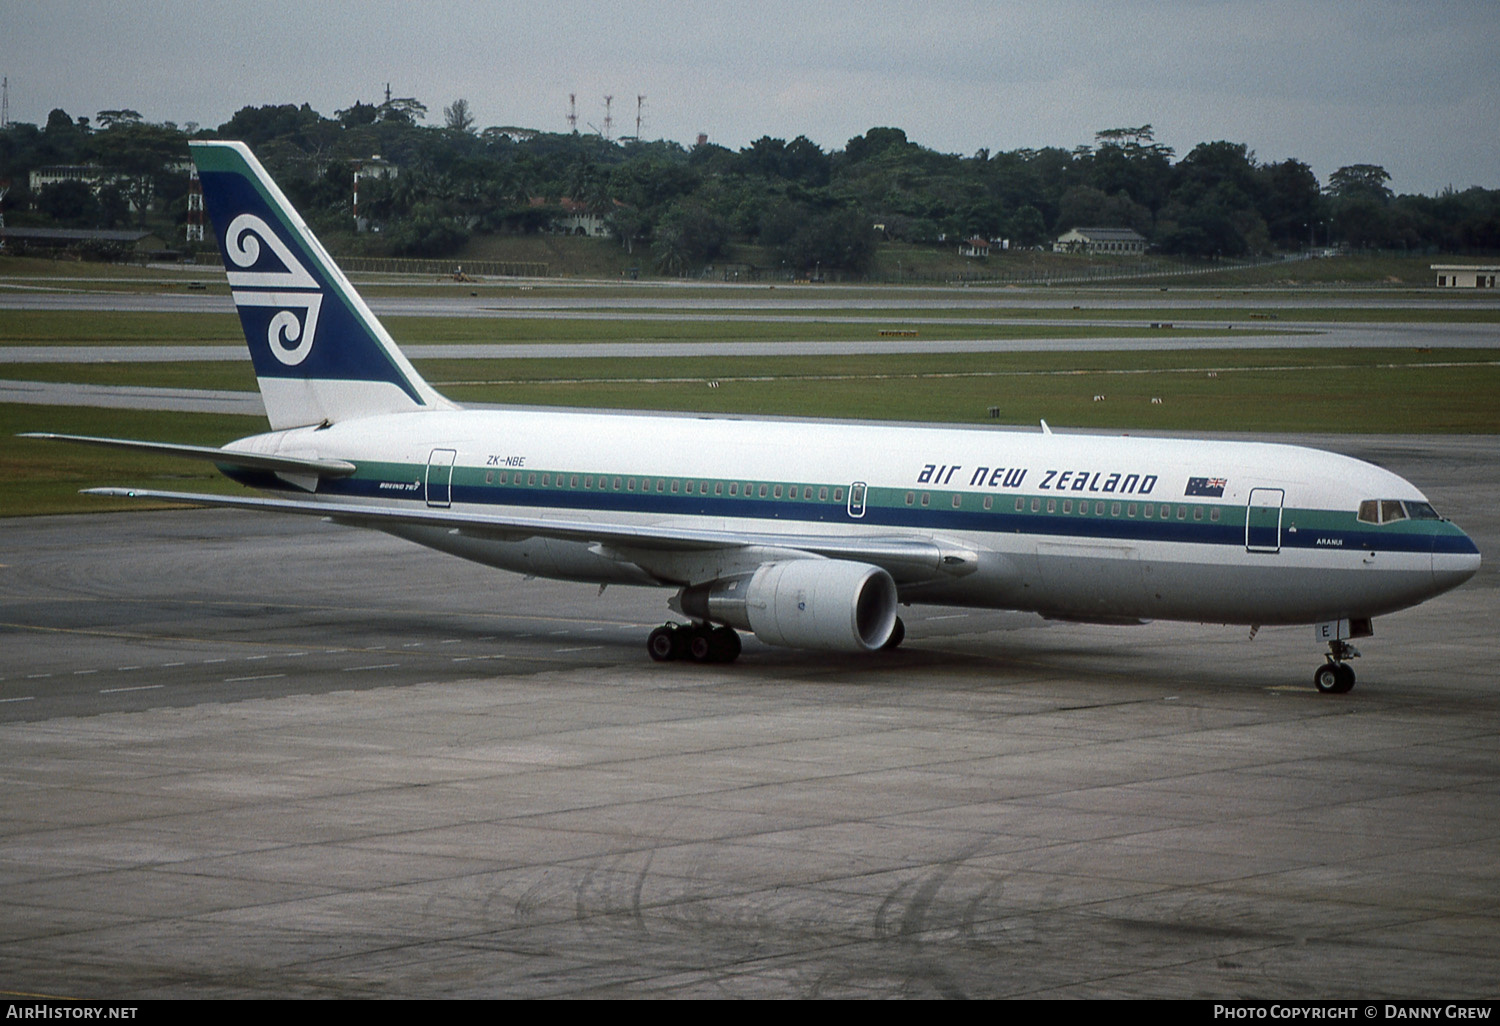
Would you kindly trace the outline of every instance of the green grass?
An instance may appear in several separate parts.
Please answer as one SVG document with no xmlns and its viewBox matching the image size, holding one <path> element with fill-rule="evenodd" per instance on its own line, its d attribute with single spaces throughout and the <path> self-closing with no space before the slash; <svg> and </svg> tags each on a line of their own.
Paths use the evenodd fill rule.
<svg viewBox="0 0 1500 1026">
<path fill-rule="evenodd" d="M 1491 398 L 1500 392 L 1500 358 L 1487 351 L 1426 354 L 1408 350 L 1247 350 L 1243 351 L 1068 354 L 962 354 L 844 358 L 656 360 L 647 373 L 634 361 L 429 361 L 418 369 L 459 401 L 940 422 L 1029 424 L 1044 418 L 1056 426 L 1113 429 L 1454 433 L 1500 433 L 1500 415 Z M 485 369 L 501 376 L 488 379 L 461 376 Z"/>
<path fill-rule="evenodd" d="M 876 340 L 885 326 L 917 330 L 917 339 L 1159 337 L 1162 331 L 1146 324 L 1124 327 L 1046 324 L 998 325 L 967 323 L 956 318 L 950 323 L 909 325 L 910 312 L 875 312 L 851 310 L 848 315 L 873 318 L 860 323 L 780 319 L 762 312 L 744 315 L 755 319 L 723 319 L 734 311 L 705 312 L 702 319 L 627 319 L 550 317 L 496 318 L 394 316 L 382 319 L 398 344 L 602 342 Z M 243 345 L 243 336 L 236 315 L 192 315 L 169 313 L 106 312 L 84 315 L 59 311 L 0 311 L 0 345 L 88 345 L 207 344 Z M 1278 333 L 1274 326 L 1260 325 L 1235 332 Z M 1229 335 L 1228 330 L 1194 329 L 1205 335 Z"/>
<path fill-rule="evenodd" d="M 237 314 L 206 314 L 8 310 L 0 310 L 0 345 L 122 345 L 145 344 L 227 344 L 244 345 L 244 337 Z"/>
</svg>

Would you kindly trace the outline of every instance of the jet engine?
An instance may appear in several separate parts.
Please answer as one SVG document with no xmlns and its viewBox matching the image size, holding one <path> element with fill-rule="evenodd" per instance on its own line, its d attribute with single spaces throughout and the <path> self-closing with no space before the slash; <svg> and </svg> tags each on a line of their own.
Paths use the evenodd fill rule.
<svg viewBox="0 0 1500 1026">
<path fill-rule="evenodd" d="M 722 623 L 753 632 L 761 641 L 773 645 L 843 652 L 867 652 L 880 649 L 890 639 L 896 623 L 897 591 L 892 577 L 878 566 L 842 560 L 808 558 L 763 564 L 751 573 L 686 587 L 677 598 L 682 614 L 698 619 Z"/>
</svg>

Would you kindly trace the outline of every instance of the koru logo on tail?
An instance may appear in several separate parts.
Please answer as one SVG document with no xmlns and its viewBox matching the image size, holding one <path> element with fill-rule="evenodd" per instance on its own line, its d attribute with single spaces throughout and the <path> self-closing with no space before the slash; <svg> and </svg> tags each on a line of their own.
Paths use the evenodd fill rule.
<svg viewBox="0 0 1500 1026">
<path fill-rule="evenodd" d="M 224 250 L 229 260 L 238 268 L 252 268 L 261 260 L 263 242 L 281 263 L 284 270 L 230 270 L 227 276 L 236 305 L 281 308 L 270 320 L 267 330 L 267 341 L 273 356 L 286 366 L 295 366 L 307 358 L 313 347 L 318 316 L 323 296 L 317 283 L 265 221 L 252 214 L 244 213 L 234 218 L 226 232 Z M 295 310 L 304 312 L 300 320 Z"/>
</svg>

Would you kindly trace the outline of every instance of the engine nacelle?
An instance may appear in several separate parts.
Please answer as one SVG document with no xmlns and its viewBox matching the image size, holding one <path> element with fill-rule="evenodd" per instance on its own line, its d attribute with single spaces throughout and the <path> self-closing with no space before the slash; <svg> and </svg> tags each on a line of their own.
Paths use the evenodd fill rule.
<svg viewBox="0 0 1500 1026">
<path fill-rule="evenodd" d="M 761 641 L 773 645 L 845 652 L 867 652 L 879 649 L 890 639 L 896 620 L 897 592 L 891 576 L 879 566 L 842 560 L 808 558 L 763 564 L 752 573 L 685 588 L 678 599 L 682 612 L 697 619 L 709 620 L 752 631 Z"/>
</svg>

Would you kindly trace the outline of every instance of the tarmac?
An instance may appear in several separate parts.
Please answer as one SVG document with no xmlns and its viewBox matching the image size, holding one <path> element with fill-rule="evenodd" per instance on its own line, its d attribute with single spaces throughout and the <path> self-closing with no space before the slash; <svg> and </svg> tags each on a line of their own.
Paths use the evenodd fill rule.
<svg viewBox="0 0 1500 1026">
<path fill-rule="evenodd" d="M 644 635 L 666 616 L 665 591 L 527 581 L 351 528 L 217 510 L 9 519 L 0 532 L 0 991 L 72 998 L 253 997 L 860 997 L 1493 998 L 1500 971 L 1500 685 L 1493 632 L 1500 612 L 1500 471 L 1492 438 L 1305 438 L 1380 463 L 1413 480 L 1491 559 L 1467 586 L 1375 624 L 1350 695 L 1316 695 L 1309 678 L 1322 656 L 1309 628 L 1263 629 L 1159 623 L 1133 628 L 1054 624 L 1026 614 L 910 609 L 902 650 L 863 660 L 768 648 L 749 638 L 733 667 L 650 663 Z"/>
</svg>

